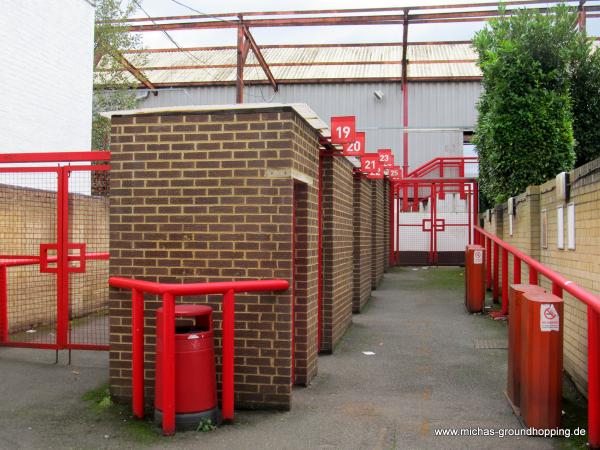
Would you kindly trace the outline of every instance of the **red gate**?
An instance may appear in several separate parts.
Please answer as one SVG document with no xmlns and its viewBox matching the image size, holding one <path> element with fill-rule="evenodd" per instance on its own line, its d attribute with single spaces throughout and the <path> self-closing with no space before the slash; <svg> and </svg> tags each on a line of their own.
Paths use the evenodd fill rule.
<svg viewBox="0 0 600 450">
<path fill-rule="evenodd" d="M 418 179 L 402 179 L 394 184 L 394 211 L 397 232 L 395 238 L 395 262 L 400 265 L 464 265 L 464 248 L 473 241 L 473 227 L 477 220 L 477 183 L 471 179 L 460 178 Z"/>
<path fill-rule="evenodd" d="M 0 155 L 0 222 L 4 231 L 0 233 L 0 346 L 40 348 L 60 350 L 67 349 L 108 350 L 108 200 L 106 183 L 97 184 L 97 180 L 106 180 L 110 166 L 104 163 L 111 157 L 109 152 L 69 152 L 65 153 L 10 154 Z"/>
</svg>

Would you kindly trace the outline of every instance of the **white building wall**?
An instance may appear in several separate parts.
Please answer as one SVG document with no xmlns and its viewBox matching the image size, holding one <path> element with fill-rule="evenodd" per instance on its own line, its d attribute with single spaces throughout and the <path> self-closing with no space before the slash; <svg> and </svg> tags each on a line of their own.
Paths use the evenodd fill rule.
<svg viewBox="0 0 600 450">
<path fill-rule="evenodd" d="M 0 153 L 76 151 L 90 150 L 92 109 L 94 7 L 91 2 L 84 0 L 12 0 L 3 2 L 0 17 L 0 58 L 2 65 L 0 72 L 0 128 L 1 132 Z"/>
</svg>

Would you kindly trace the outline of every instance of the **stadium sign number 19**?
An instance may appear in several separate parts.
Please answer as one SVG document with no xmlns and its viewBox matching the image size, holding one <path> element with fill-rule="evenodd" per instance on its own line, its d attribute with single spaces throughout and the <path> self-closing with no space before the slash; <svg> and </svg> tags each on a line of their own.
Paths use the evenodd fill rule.
<svg viewBox="0 0 600 450">
<path fill-rule="evenodd" d="M 356 142 L 356 123 L 355 116 L 340 116 L 331 118 L 331 144 L 350 144 Z"/>
<path fill-rule="evenodd" d="M 359 157 L 365 155 L 365 143 L 366 141 L 365 132 L 356 132 L 356 137 L 355 141 L 351 143 L 343 144 L 343 156 L 352 156 Z"/>
</svg>

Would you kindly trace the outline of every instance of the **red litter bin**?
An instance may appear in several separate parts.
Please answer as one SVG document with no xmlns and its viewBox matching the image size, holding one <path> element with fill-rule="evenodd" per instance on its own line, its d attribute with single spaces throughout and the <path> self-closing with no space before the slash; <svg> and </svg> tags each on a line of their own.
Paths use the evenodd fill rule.
<svg viewBox="0 0 600 450">
<path fill-rule="evenodd" d="M 175 417 L 177 429 L 195 429 L 202 420 L 210 419 L 213 424 L 217 424 L 219 418 L 217 396 L 212 315 L 212 308 L 204 305 L 175 305 L 175 326 Z M 155 419 L 156 423 L 162 423 L 162 375 L 163 355 L 162 350 L 163 328 L 163 307 L 157 309 L 156 342 L 155 408 Z"/>
<path fill-rule="evenodd" d="M 521 317 L 522 310 L 521 308 L 522 298 L 525 293 L 544 293 L 545 291 L 540 285 L 520 284 L 511 284 L 509 287 L 508 326 L 509 324 L 508 337 L 508 359 L 507 396 L 514 407 L 520 407 L 521 371 L 521 360 L 526 361 L 526 355 L 522 355 L 522 340 L 521 335 L 523 326 L 522 323 L 526 318 Z"/>
<path fill-rule="evenodd" d="M 540 428 L 546 429 L 559 427 L 561 423 L 562 403 L 563 338 L 564 323 L 563 318 L 564 304 L 562 299 L 550 293 L 525 292 L 522 297 L 521 312 L 524 325 L 521 337 L 523 354 L 526 356 L 521 367 L 521 381 L 520 392 L 521 414 L 527 427 Z"/>
<path fill-rule="evenodd" d="M 485 250 L 482 246 L 476 245 L 469 245 L 466 247 L 465 268 L 465 304 L 466 308 L 469 313 L 482 313 L 485 305 Z"/>
</svg>

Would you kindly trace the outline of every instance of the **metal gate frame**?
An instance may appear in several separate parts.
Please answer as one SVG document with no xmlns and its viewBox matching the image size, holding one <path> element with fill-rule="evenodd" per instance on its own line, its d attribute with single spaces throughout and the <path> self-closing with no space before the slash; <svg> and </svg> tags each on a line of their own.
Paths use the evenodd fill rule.
<svg viewBox="0 0 600 450">
<path fill-rule="evenodd" d="M 69 327 L 70 287 L 69 282 L 71 273 L 85 273 L 87 260 L 109 260 L 109 253 L 86 253 L 86 243 L 70 243 L 69 228 L 69 178 L 72 173 L 81 171 L 92 172 L 110 170 L 110 165 L 106 164 L 110 159 L 110 151 L 92 152 L 68 152 L 5 154 L 0 155 L 0 173 L 55 173 L 57 177 L 56 206 L 56 242 L 40 243 L 39 255 L 0 255 L 0 346 L 62 350 L 109 350 L 109 345 L 77 343 L 71 342 Z M 9 339 L 9 325 L 7 285 L 8 281 L 7 271 L 9 267 L 21 266 L 39 265 L 40 273 L 51 273 L 56 275 L 56 334 L 54 343 L 14 341 Z M 76 250 L 78 254 L 71 254 L 70 250 Z"/>
<path fill-rule="evenodd" d="M 467 227 L 468 244 L 472 244 L 473 236 L 473 226 L 477 224 L 478 212 L 478 186 L 476 180 L 469 178 L 405 178 L 394 183 L 392 202 L 395 213 L 395 233 L 392 244 L 393 248 L 393 261 L 399 265 L 463 265 L 465 260 L 460 260 L 461 254 L 464 259 L 464 252 L 457 252 L 457 258 L 441 259 L 438 249 L 438 237 L 449 227 Z M 407 261 L 402 258 L 401 238 L 404 230 L 411 227 L 416 228 L 429 235 L 429 248 L 423 251 L 428 253 L 426 258 L 417 259 L 417 257 Z M 465 199 L 467 206 L 467 223 L 446 223 L 445 219 L 438 217 L 438 200 L 444 199 L 446 194 L 455 194 L 458 193 L 461 199 Z M 419 210 L 419 203 L 423 200 L 430 201 L 429 218 L 422 219 L 421 223 L 401 223 L 402 212 L 415 212 Z M 423 190 L 428 191 L 428 195 L 420 196 Z"/>
</svg>

